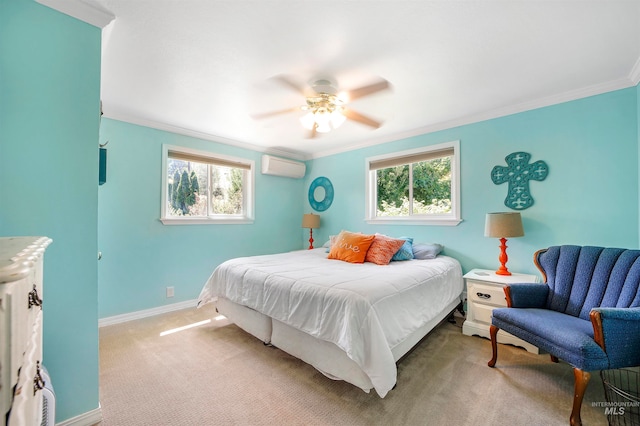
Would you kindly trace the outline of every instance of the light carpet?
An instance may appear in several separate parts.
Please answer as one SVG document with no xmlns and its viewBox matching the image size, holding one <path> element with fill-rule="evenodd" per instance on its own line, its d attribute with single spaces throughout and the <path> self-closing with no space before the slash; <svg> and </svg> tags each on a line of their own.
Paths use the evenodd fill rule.
<svg viewBox="0 0 640 426">
<path fill-rule="evenodd" d="M 547 355 L 535 355 L 508 345 L 500 345 L 496 369 L 487 367 L 491 354 L 490 341 L 483 338 L 466 336 L 461 333 L 462 318 L 457 318 L 457 324 L 442 323 L 399 364 L 397 386 L 382 399 L 373 391 L 368 394 L 345 382 L 331 380 L 310 366 L 276 348 L 269 347 L 225 319 L 216 320 L 212 304 L 199 309 L 189 309 L 100 328 L 100 399 L 103 417 L 100 426 L 177 425 L 533 425 L 567 425 L 571 409 L 573 386 L 573 369 L 565 363 L 553 364 Z M 598 374 L 594 372 L 583 403 L 582 416 L 584 426 L 607 425 L 604 408 L 592 404 L 605 401 L 602 383 Z M 196 323 L 211 318 L 210 323 L 162 336 L 161 332 Z"/>
</svg>

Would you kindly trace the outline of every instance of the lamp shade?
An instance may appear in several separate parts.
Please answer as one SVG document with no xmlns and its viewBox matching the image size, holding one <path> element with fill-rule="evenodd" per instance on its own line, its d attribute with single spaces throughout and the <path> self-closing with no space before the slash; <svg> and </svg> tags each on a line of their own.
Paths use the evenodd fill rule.
<svg viewBox="0 0 640 426">
<path fill-rule="evenodd" d="M 311 214 L 304 214 L 303 217 L 302 224 L 302 228 L 308 228 L 315 229 L 320 227 L 320 217 L 319 215 Z"/>
<path fill-rule="evenodd" d="M 518 237 L 524 236 L 524 232 L 520 212 L 495 212 L 495 213 L 486 213 L 485 230 L 485 237 L 505 238 Z"/>
</svg>

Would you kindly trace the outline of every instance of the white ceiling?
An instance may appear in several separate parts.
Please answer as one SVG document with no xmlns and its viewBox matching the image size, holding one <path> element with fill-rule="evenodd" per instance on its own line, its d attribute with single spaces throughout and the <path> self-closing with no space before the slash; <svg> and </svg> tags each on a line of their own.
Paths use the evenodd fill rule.
<svg viewBox="0 0 640 426">
<path fill-rule="evenodd" d="M 640 1 L 542 1 L 266 0 L 83 0 L 111 12 L 116 18 L 103 31 L 101 99 L 106 117 L 298 158 L 311 158 L 392 140 L 635 85 L 640 78 Z M 348 106 L 384 123 L 378 130 L 349 121 L 338 129 L 310 140 L 298 120 L 302 111 L 256 121 L 251 115 L 305 104 L 303 96 L 272 78 L 284 74 L 304 85 L 322 76 L 336 81 L 340 89 L 353 89 L 383 78 L 389 81 L 393 89 L 356 100 Z"/>
</svg>

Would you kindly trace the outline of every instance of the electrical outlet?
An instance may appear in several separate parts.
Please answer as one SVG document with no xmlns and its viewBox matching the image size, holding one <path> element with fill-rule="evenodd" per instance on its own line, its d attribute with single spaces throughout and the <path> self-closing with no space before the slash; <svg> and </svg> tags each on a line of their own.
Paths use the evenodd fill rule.
<svg viewBox="0 0 640 426">
<path fill-rule="evenodd" d="M 168 287 L 166 287 L 166 296 L 167 298 L 171 298 L 174 297 L 174 287 L 172 286 Z"/>
</svg>

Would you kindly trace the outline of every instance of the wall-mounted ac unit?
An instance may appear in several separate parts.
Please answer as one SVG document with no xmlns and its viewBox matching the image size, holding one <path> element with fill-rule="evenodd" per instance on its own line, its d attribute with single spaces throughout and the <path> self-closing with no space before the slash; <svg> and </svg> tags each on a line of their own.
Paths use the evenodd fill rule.
<svg viewBox="0 0 640 426">
<path fill-rule="evenodd" d="M 306 167 L 304 163 L 269 155 L 262 155 L 262 174 L 288 177 L 295 178 L 300 178 L 304 177 L 306 171 Z"/>
</svg>

